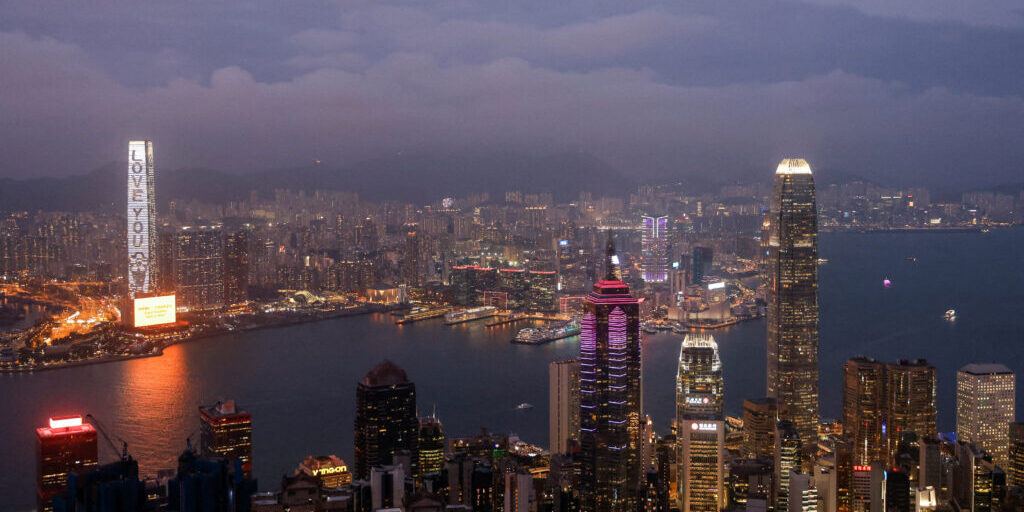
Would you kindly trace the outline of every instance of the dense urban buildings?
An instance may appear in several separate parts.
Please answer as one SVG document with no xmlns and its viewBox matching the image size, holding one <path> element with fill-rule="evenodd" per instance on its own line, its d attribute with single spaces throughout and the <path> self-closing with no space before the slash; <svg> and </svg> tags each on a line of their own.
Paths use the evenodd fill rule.
<svg viewBox="0 0 1024 512">
<path fill-rule="evenodd" d="M 550 450 L 552 454 L 569 454 L 570 443 L 579 443 L 580 425 L 580 364 L 578 359 L 551 362 L 549 366 L 549 434 Z"/>
<path fill-rule="evenodd" d="M 1003 468 L 1008 467 L 1010 424 L 1015 421 L 1015 374 L 1003 364 L 979 364 L 975 363 L 966 365 L 957 372 L 956 421 L 957 440 L 968 442 L 987 453 L 997 465 Z"/>
<path fill-rule="evenodd" d="M 403 455 L 409 458 L 411 467 L 405 469 L 409 475 L 415 475 L 418 467 L 420 423 L 416 412 L 416 391 L 414 383 L 408 379 L 406 372 L 390 361 L 384 360 L 357 383 L 355 422 L 355 466 L 354 479 L 370 479 L 372 467 L 395 465 L 396 456 Z"/>
<path fill-rule="evenodd" d="M 668 227 L 668 218 L 664 216 L 656 217 L 644 215 L 641 219 L 642 225 L 642 235 L 641 239 L 642 247 L 642 277 L 645 282 L 660 283 L 667 281 L 668 263 L 667 245 Z"/>
<path fill-rule="evenodd" d="M 749 458 L 763 457 L 770 459 L 774 457 L 775 449 L 776 426 L 781 415 L 780 409 L 786 407 L 773 398 L 766 397 L 757 399 L 743 399 L 743 415 L 744 455 Z"/>
<path fill-rule="evenodd" d="M 638 506 L 641 469 L 640 457 L 642 404 L 639 302 L 631 294 L 618 269 L 619 261 L 613 242 L 609 236 L 606 251 L 606 273 L 604 278 L 594 284 L 592 291 L 586 298 L 580 333 L 580 381 L 581 403 L 580 421 L 581 465 L 580 479 L 583 509 L 598 512 L 632 511 Z"/>
<path fill-rule="evenodd" d="M 225 282 L 224 277 L 224 242 L 222 230 L 217 226 L 185 226 L 176 234 L 174 271 L 175 279 L 175 294 L 178 305 L 190 309 L 205 310 L 218 308 L 224 305 Z"/>
<path fill-rule="evenodd" d="M 818 365 L 817 238 L 818 234 L 814 182 L 810 167 L 804 159 L 785 159 L 778 165 L 770 199 L 767 280 L 767 394 L 786 405 L 785 419 L 791 420 L 802 438 L 810 440 L 817 437 L 818 409 Z"/>
<path fill-rule="evenodd" d="M 199 406 L 200 426 L 200 455 L 207 457 L 220 457 L 233 464 L 238 461 L 246 478 L 251 478 L 252 474 L 253 441 L 252 432 L 252 418 L 249 413 L 237 407 L 233 400 L 224 400 L 210 406 Z"/>
<path fill-rule="evenodd" d="M 68 473 L 86 471 L 98 466 L 98 442 L 97 431 L 91 424 L 83 422 L 81 415 L 50 418 L 47 426 L 36 429 L 36 449 L 37 477 L 36 482 L 37 510 L 41 512 L 49 512 L 53 510 L 52 499 L 66 490 Z"/>
</svg>

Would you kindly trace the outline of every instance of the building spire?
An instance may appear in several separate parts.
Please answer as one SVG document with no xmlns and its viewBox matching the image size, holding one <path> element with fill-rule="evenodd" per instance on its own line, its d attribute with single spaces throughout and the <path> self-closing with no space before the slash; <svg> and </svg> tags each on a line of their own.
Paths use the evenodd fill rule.
<svg viewBox="0 0 1024 512">
<path fill-rule="evenodd" d="M 619 260 L 617 255 L 614 241 L 612 236 L 612 232 L 609 228 L 606 246 L 606 273 L 605 280 L 612 281 L 621 281 L 622 279 L 619 267 Z"/>
</svg>

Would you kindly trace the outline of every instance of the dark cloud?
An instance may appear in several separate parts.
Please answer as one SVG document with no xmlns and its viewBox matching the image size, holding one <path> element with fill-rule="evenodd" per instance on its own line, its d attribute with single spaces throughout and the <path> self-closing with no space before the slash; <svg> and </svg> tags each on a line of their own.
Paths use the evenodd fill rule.
<svg viewBox="0 0 1024 512">
<path fill-rule="evenodd" d="M 532 153 L 585 151 L 637 176 L 674 176 L 697 173 L 742 177 L 764 172 L 781 156 L 804 155 L 815 165 L 903 182 L 958 184 L 1007 182 L 1020 176 L 1024 134 L 1021 65 L 1009 65 L 1024 48 L 1024 32 L 1008 3 L 996 22 L 978 14 L 944 17 L 905 7 L 886 10 L 880 2 L 825 0 L 808 3 L 746 1 L 677 5 L 598 2 L 488 6 L 479 2 L 393 3 L 366 2 L 318 3 L 103 4 L 3 4 L 0 22 L 0 176 L 66 175 L 121 157 L 128 137 L 154 137 L 161 167 L 206 166 L 235 171 L 302 165 L 316 159 L 342 164 L 396 152 L 492 148 Z"/>
</svg>

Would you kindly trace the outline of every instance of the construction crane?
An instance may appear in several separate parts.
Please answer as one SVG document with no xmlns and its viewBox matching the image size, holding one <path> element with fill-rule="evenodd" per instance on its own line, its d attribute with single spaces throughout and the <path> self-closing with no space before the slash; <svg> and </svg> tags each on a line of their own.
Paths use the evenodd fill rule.
<svg viewBox="0 0 1024 512">
<path fill-rule="evenodd" d="M 86 418 L 92 421 L 97 430 L 98 430 L 114 452 L 114 453 L 118 453 L 119 451 L 116 445 L 108 434 L 102 423 L 94 416 L 90 413 L 85 416 Z M 119 437 L 115 436 L 122 446 L 120 453 L 121 461 L 126 462 L 130 461 L 131 457 L 128 453 L 128 443 Z"/>
</svg>

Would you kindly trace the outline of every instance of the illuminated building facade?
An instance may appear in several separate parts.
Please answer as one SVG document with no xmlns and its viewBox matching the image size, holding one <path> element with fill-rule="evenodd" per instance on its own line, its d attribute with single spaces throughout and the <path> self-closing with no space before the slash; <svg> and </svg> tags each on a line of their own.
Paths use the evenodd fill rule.
<svg viewBox="0 0 1024 512">
<path fill-rule="evenodd" d="M 641 354 L 639 326 L 639 301 L 631 295 L 627 286 L 621 281 L 614 244 L 609 237 L 607 249 L 607 275 L 596 283 L 585 301 L 585 313 L 581 322 L 580 345 L 580 378 L 581 506 L 587 512 L 633 512 L 639 506 L 641 433 L 642 390 L 641 385 Z"/>
<path fill-rule="evenodd" d="M 667 243 L 668 227 L 668 219 L 665 215 L 660 217 L 644 216 L 640 219 L 642 223 L 642 235 L 641 239 L 642 251 L 642 279 L 647 282 L 660 283 L 667 281 L 668 265 Z"/>
<path fill-rule="evenodd" d="M 723 419 L 723 394 L 724 384 L 717 343 L 709 333 L 693 333 L 687 335 L 681 344 L 676 383 L 677 422 L 685 418 L 704 419 Z"/>
<path fill-rule="evenodd" d="M 245 303 L 248 299 L 249 272 L 250 268 L 249 255 L 249 233 L 245 230 L 238 230 L 227 233 L 224 240 L 224 262 L 223 266 L 224 278 L 224 303 L 229 305 Z"/>
<path fill-rule="evenodd" d="M 205 457 L 222 457 L 230 462 L 240 460 L 245 478 L 252 478 L 252 419 L 250 414 L 236 406 L 233 400 L 228 400 L 209 406 L 199 406 L 201 429 L 200 454 Z"/>
<path fill-rule="evenodd" d="M 37 482 L 36 480 L 37 510 L 49 512 L 53 510 L 53 498 L 67 490 L 67 473 L 91 470 L 98 465 L 97 431 L 92 425 L 83 422 L 81 416 L 62 417 L 50 418 L 48 426 L 36 429 Z"/>
<path fill-rule="evenodd" d="M 296 471 L 297 475 L 301 473 L 312 477 L 318 480 L 325 488 L 339 488 L 347 486 L 352 483 L 352 475 L 346 463 L 341 459 L 334 455 L 329 455 L 325 456 L 309 456 L 305 458 Z"/>
<path fill-rule="evenodd" d="M 178 306 L 194 310 L 215 309 L 224 306 L 224 241 L 221 228 L 212 226 L 185 226 L 177 233 L 175 251 L 175 293 Z"/>
<path fill-rule="evenodd" d="M 957 404 L 956 429 L 957 439 L 973 444 L 990 455 L 995 463 L 1001 467 L 1007 467 L 1009 447 L 1009 424 L 1015 421 L 1015 374 L 1002 364 L 968 364 L 959 370 L 957 376 Z"/>
<path fill-rule="evenodd" d="M 885 438 L 883 433 L 885 400 L 885 365 L 873 359 L 858 356 L 847 361 L 844 366 L 843 409 L 843 419 L 844 433 L 853 445 L 853 464 L 868 465 L 873 462 L 887 462 Z"/>
<path fill-rule="evenodd" d="M 158 282 L 157 244 L 158 240 L 156 210 L 156 201 L 154 185 L 153 142 L 149 140 L 131 140 L 129 144 L 129 158 L 127 182 L 128 195 L 127 200 L 128 285 L 130 298 L 154 291 Z"/>
<path fill-rule="evenodd" d="M 385 360 L 368 373 L 357 385 L 356 396 L 355 437 L 356 479 L 370 478 L 371 467 L 394 465 L 396 453 L 407 452 L 411 460 L 412 468 L 407 468 L 410 474 L 415 475 L 417 467 L 419 436 L 419 420 L 417 416 L 415 384 L 408 379 L 405 371 L 390 361 Z"/>
<path fill-rule="evenodd" d="M 420 476 L 430 473 L 438 473 L 443 469 L 445 458 L 445 437 L 440 420 L 435 417 L 420 418 L 419 428 L 418 451 L 418 468 Z"/>
<path fill-rule="evenodd" d="M 787 510 L 789 502 L 790 480 L 791 470 L 801 468 L 803 443 L 795 424 L 790 421 L 784 420 L 778 423 L 777 428 L 774 459 L 775 463 L 775 493 L 776 501 L 775 510 Z"/>
<path fill-rule="evenodd" d="M 767 394 L 786 405 L 785 419 L 791 420 L 804 439 L 813 440 L 817 437 L 818 411 L 818 338 L 819 326 L 817 292 L 817 214 L 814 182 L 810 167 L 803 159 L 784 159 L 776 170 L 770 205 L 767 281 Z"/>
<path fill-rule="evenodd" d="M 936 377 L 936 369 L 922 359 L 912 361 L 904 360 L 886 365 L 886 397 L 885 412 L 888 442 L 887 454 L 890 462 L 894 460 L 902 437 L 912 432 L 920 439 L 937 436 Z"/>
<path fill-rule="evenodd" d="M 679 444 L 678 467 L 679 502 L 681 512 L 716 512 L 725 507 L 725 425 L 723 421 L 714 419 L 685 419 L 677 422 L 677 440 Z"/>
<path fill-rule="evenodd" d="M 517 269 L 497 269 L 475 265 L 457 265 L 451 267 L 450 282 L 455 295 L 454 299 L 457 304 L 466 306 L 487 305 L 512 309 L 525 309 L 533 311 L 558 311 L 557 293 L 558 289 L 558 272 Z M 500 303 L 485 303 L 485 297 L 489 292 L 500 294 L 505 300 Z"/>
<path fill-rule="evenodd" d="M 549 428 L 550 452 L 554 454 L 569 454 L 569 442 L 578 442 L 580 431 L 580 365 L 578 360 L 573 360 L 554 361 L 549 364 Z"/>
<path fill-rule="evenodd" d="M 776 429 L 780 416 L 780 408 L 786 407 L 775 399 L 766 397 L 758 399 L 744 399 L 743 405 L 744 437 L 744 455 L 749 458 L 764 457 L 769 459 L 774 458 Z"/>
</svg>

